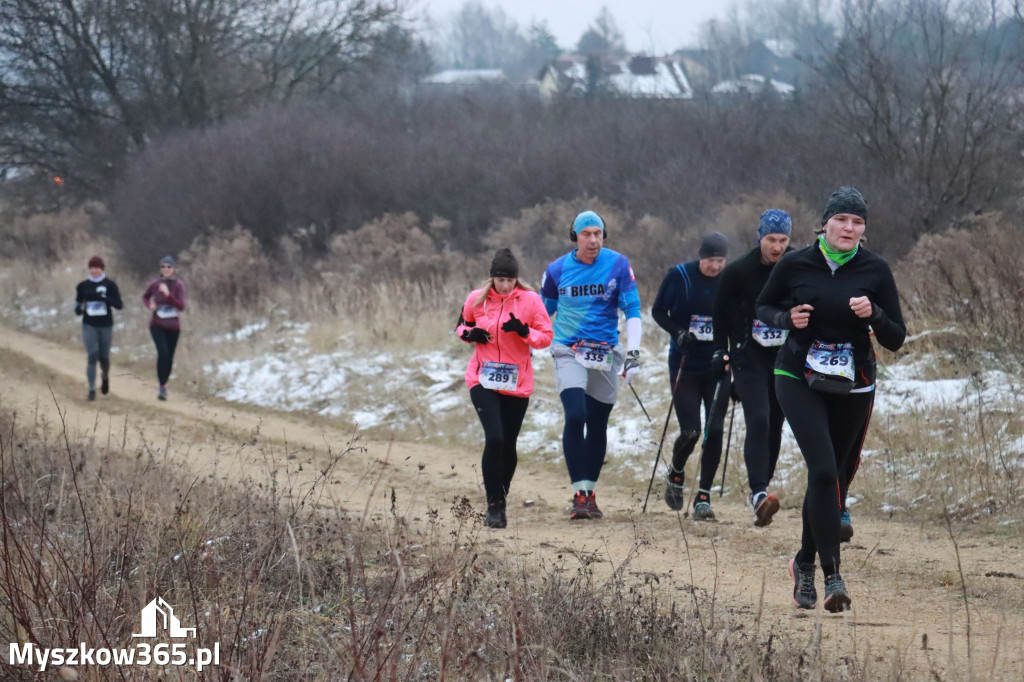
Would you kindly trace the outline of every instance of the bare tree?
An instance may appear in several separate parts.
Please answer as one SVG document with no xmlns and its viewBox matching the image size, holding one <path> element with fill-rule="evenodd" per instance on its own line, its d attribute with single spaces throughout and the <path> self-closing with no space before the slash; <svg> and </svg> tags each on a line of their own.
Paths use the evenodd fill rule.
<svg viewBox="0 0 1024 682">
<path fill-rule="evenodd" d="M 596 55 L 605 56 L 609 55 L 620 56 L 626 53 L 624 37 L 615 19 L 606 7 L 602 7 L 600 12 L 594 21 L 582 35 L 577 44 L 577 52 L 584 55 Z"/>
<path fill-rule="evenodd" d="M 0 0 L 0 165 L 57 172 L 87 194 L 101 194 L 126 154 L 145 146 L 154 136 L 176 129 L 202 126 L 262 103 L 287 100 L 299 93 L 321 93 L 336 87 L 342 79 L 376 53 L 374 49 L 394 38 L 390 32 L 403 17 L 397 0 Z"/>
<path fill-rule="evenodd" d="M 945 227 L 945 219 L 980 208 L 995 197 L 1011 194 L 1024 116 L 1020 101 L 1022 88 L 1019 31 L 1006 31 L 1013 17 L 1001 13 L 997 4 L 981 0 L 870 0 L 843 5 L 841 41 L 817 67 L 819 92 L 813 99 L 822 121 L 843 139 L 854 139 L 870 156 L 877 168 L 905 191 L 906 209 L 913 235 Z"/>
</svg>

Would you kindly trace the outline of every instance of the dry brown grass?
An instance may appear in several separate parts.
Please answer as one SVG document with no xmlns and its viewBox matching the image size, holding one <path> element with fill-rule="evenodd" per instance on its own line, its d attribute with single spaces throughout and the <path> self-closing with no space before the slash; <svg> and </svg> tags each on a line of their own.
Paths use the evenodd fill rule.
<svg viewBox="0 0 1024 682">
<path fill-rule="evenodd" d="M 59 424 L 21 423 L 5 410 L 0 415 L 0 475 L 3 481 L 0 589 L 5 604 L 0 633 L 7 641 L 49 647 L 88 646 L 114 648 L 131 646 L 141 607 L 158 595 L 171 603 L 185 627 L 197 627 L 196 646 L 220 645 L 222 664 L 197 673 L 185 668 L 91 666 L 80 669 L 81 679 L 319 680 L 406 679 L 577 679 L 842 680 L 856 678 L 861 662 L 823 665 L 814 644 L 795 644 L 782 632 L 727 619 L 708 595 L 695 591 L 679 603 L 657 582 L 641 584 L 629 577 L 630 559 L 598 577 L 587 557 L 567 554 L 551 564 L 533 566 L 493 554 L 478 542 L 479 519 L 466 499 L 455 500 L 446 521 L 415 522 L 402 516 L 397 504 L 380 520 L 333 500 L 328 489 L 335 463 L 351 450 L 335 454 L 312 482 L 268 473 L 286 453 L 251 442 L 269 468 L 244 485 L 229 485 L 212 478 L 193 479 L 176 474 L 175 457 L 159 447 L 142 446 L 136 453 L 96 446 Z M 6 680 L 38 679 L 38 672 L 10 664 L 6 656 L 0 663 Z"/>
</svg>

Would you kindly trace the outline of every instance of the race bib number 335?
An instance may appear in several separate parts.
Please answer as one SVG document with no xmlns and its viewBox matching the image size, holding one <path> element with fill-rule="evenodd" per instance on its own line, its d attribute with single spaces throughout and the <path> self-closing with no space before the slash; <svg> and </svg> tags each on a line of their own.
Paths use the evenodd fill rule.
<svg viewBox="0 0 1024 682">
<path fill-rule="evenodd" d="M 612 367 L 613 356 L 611 344 L 600 342 L 579 341 L 575 346 L 575 358 L 577 362 L 587 369 L 594 369 L 604 371 L 610 371 Z"/>
</svg>

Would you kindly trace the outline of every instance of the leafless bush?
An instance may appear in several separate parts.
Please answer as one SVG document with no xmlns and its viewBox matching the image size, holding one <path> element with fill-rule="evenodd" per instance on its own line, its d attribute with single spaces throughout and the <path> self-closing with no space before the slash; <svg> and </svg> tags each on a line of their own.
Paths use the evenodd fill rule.
<svg viewBox="0 0 1024 682">
<path fill-rule="evenodd" d="M 10 211 L 0 210 L 0 238 L 4 245 L 4 256 L 10 260 L 22 259 L 40 264 L 53 264 L 90 241 L 93 228 L 92 212 L 98 209 L 95 205 L 73 209 L 68 209 L 55 213 L 38 213 L 26 216 Z M 89 256 L 83 256 L 83 267 Z"/>
<path fill-rule="evenodd" d="M 454 256 L 442 241 L 447 225 L 442 221 L 425 226 L 414 213 L 409 212 L 399 215 L 387 214 L 353 231 L 334 236 L 329 245 L 329 254 L 323 264 L 323 269 L 351 276 L 354 280 L 367 282 L 433 279 L 446 279 L 451 273 L 454 265 L 463 260 Z M 439 238 L 434 238 L 431 233 L 436 233 Z"/>
<path fill-rule="evenodd" d="M 251 233 L 236 227 L 231 232 L 197 239 L 186 252 L 181 255 L 181 266 L 187 271 L 190 295 L 206 305 L 253 311 L 259 310 L 272 285 L 273 272 L 269 266 L 269 260 Z"/>
<path fill-rule="evenodd" d="M 1024 351 L 1024 270 L 1020 265 L 1024 250 L 1020 239 L 1022 215 L 991 213 L 970 218 L 943 233 L 924 236 L 900 264 L 897 271 L 901 292 L 907 308 L 906 315 L 919 321 L 921 331 L 947 329 L 933 340 L 940 344 L 942 337 L 954 340 L 953 346 Z"/>
</svg>

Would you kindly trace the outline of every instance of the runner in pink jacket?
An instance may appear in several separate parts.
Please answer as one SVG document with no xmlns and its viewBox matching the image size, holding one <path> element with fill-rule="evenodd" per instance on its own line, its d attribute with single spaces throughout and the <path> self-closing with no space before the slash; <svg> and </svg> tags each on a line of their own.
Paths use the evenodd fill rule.
<svg viewBox="0 0 1024 682">
<path fill-rule="evenodd" d="M 467 367 L 465 379 L 485 434 L 485 446 L 482 459 L 482 470 L 488 506 L 484 522 L 488 527 L 503 528 L 507 525 L 505 500 L 517 463 L 516 444 L 533 387 L 531 349 L 542 349 L 551 345 L 553 333 L 550 319 L 539 295 L 518 279 L 518 262 L 508 248 L 497 251 L 491 265 L 490 278 L 481 289 L 473 290 L 464 304 L 456 330 L 460 339 L 475 346 L 475 351 Z"/>
</svg>

